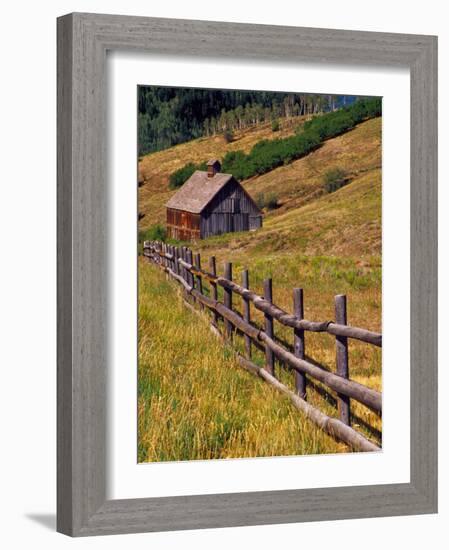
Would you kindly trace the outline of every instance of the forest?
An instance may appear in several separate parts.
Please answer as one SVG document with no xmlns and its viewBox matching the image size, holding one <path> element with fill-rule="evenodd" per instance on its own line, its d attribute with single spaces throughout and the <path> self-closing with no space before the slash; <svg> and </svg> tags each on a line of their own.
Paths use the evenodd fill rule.
<svg viewBox="0 0 449 550">
<path fill-rule="evenodd" d="M 232 131 L 245 129 L 270 120 L 275 128 L 278 118 L 325 113 L 355 102 L 356 96 L 321 95 L 313 94 L 255 91 L 202 89 L 147 86 L 139 86 L 138 91 L 138 138 L 139 156 L 164 149 L 199 137 L 222 134 L 232 139 Z"/>
</svg>

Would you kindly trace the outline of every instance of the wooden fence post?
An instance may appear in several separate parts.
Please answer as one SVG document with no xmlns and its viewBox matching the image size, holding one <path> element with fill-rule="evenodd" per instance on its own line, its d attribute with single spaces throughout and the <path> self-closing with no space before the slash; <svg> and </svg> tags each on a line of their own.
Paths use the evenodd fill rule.
<svg viewBox="0 0 449 550">
<path fill-rule="evenodd" d="M 175 249 L 174 245 L 170 245 L 170 252 L 172 255 L 171 264 L 171 268 L 174 273 L 175 271 Z"/>
<path fill-rule="evenodd" d="M 183 245 L 180 250 L 181 259 L 184 261 L 185 261 L 185 248 Z M 181 275 L 184 280 L 186 280 L 186 272 L 184 267 L 182 265 L 181 268 Z"/>
<path fill-rule="evenodd" d="M 174 271 L 178 276 L 179 274 L 179 266 L 178 262 L 179 256 L 179 250 L 177 246 L 175 246 L 173 247 L 174 259 Z"/>
<path fill-rule="evenodd" d="M 180 247 L 176 247 L 177 253 L 178 265 L 177 269 L 179 270 L 177 271 L 178 275 L 182 277 L 182 267 L 179 263 L 179 260 L 182 259 L 181 249 Z"/>
<path fill-rule="evenodd" d="M 250 301 L 246 298 L 243 297 L 243 310 L 244 320 L 248 323 L 250 323 Z M 244 336 L 246 357 L 251 360 L 251 339 L 246 333 Z M 242 274 L 242 287 L 249 290 L 249 274 L 247 269 L 245 269 Z"/>
<path fill-rule="evenodd" d="M 197 289 L 200 294 L 203 294 L 202 278 L 201 274 L 196 276 L 197 282 Z M 201 270 L 201 257 L 200 253 L 196 253 L 195 256 L 195 267 L 199 270 Z M 204 306 L 201 302 L 200 305 L 200 309 L 204 310 Z"/>
<path fill-rule="evenodd" d="M 228 289 L 224 289 L 224 305 L 230 310 L 232 310 L 232 291 Z M 224 266 L 224 277 L 230 281 L 232 281 L 232 263 L 226 262 Z M 232 339 L 232 325 L 229 321 L 225 319 L 225 334 L 227 338 Z"/>
<path fill-rule="evenodd" d="M 215 256 L 211 256 L 209 260 L 209 270 L 211 274 L 212 274 L 215 278 L 217 274 L 216 271 L 216 260 Z M 212 299 L 216 301 L 217 301 L 218 297 L 217 284 L 213 282 L 210 283 L 211 287 L 211 291 Z M 214 325 L 217 329 L 218 327 L 218 321 L 219 317 L 216 311 L 214 309 L 213 316 L 213 327 Z"/>
<path fill-rule="evenodd" d="M 301 359 L 305 359 L 305 335 L 304 330 L 295 328 L 294 331 L 294 352 L 295 356 Z M 298 288 L 294 288 L 293 292 L 294 314 L 298 319 L 304 319 L 303 289 Z M 304 399 L 306 399 L 306 378 L 305 374 L 295 370 L 295 386 L 297 394 Z"/>
<path fill-rule="evenodd" d="M 187 247 L 183 247 L 183 258 L 186 263 L 188 260 Z M 188 272 L 186 268 L 184 268 L 184 279 L 187 283 L 188 281 Z"/>
<path fill-rule="evenodd" d="M 274 362 L 274 355 L 272 350 L 265 345 L 266 367 L 266 371 L 273 376 L 275 375 Z M 264 280 L 263 284 L 264 290 L 264 299 L 272 304 L 272 278 Z M 274 335 L 273 320 L 272 316 L 267 313 L 264 314 L 265 320 L 265 331 L 268 337 L 273 338 Z"/>
<path fill-rule="evenodd" d="M 187 248 L 187 262 L 192 265 L 193 265 L 193 257 L 192 250 L 189 248 Z M 194 282 L 194 278 L 190 270 L 187 271 L 188 275 L 188 280 L 189 284 L 192 288 L 195 286 Z"/>
<path fill-rule="evenodd" d="M 348 342 L 348 337 L 336 336 L 336 352 L 337 374 L 347 379 L 349 378 Z M 335 318 L 337 324 L 346 325 L 347 323 L 347 304 L 346 295 L 337 295 L 335 298 Z M 350 400 L 348 396 L 338 394 L 338 407 L 340 420 L 346 425 L 350 425 Z"/>
</svg>

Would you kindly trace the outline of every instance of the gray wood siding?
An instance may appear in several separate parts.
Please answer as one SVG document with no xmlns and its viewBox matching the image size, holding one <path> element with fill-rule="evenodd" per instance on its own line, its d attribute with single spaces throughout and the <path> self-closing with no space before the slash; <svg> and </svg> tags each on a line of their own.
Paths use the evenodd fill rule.
<svg viewBox="0 0 449 550">
<path fill-rule="evenodd" d="M 254 230 L 258 229 L 262 227 L 262 218 L 261 214 L 257 214 L 259 215 L 249 215 L 249 230 Z"/>
<path fill-rule="evenodd" d="M 201 238 L 205 238 L 209 236 L 230 232 L 241 231 L 247 231 L 251 229 L 256 229 L 262 227 L 262 217 L 261 213 L 255 204 L 237 181 L 233 178 L 214 198 L 201 214 Z"/>
</svg>

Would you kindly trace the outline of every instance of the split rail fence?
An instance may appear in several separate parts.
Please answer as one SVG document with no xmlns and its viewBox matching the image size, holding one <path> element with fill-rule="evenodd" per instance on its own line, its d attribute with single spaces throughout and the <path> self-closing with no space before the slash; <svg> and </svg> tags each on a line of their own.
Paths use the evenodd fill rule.
<svg viewBox="0 0 449 550">
<path fill-rule="evenodd" d="M 206 308 L 212 312 L 212 325 L 217 333 L 220 319 L 224 321 L 224 338 L 230 342 L 235 331 L 244 336 L 244 355 L 238 354 L 240 364 L 247 370 L 259 376 L 289 397 L 295 407 L 305 413 L 308 418 L 337 440 L 343 441 L 355 450 L 364 451 L 379 451 L 380 447 L 351 426 L 351 399 L 358 401 L 381 417 L 382 411 L 382 393 L 349 379 L 349 364 L 348 339 L 354 339 L 382 348 L 382 334 L 347 325 L 346 295 L 335 295 L 335 321 L 316 322 L 304 319 L 303 292 L 301 288 L 293 289 L 294 313 L 290 314 L 273 303 L 272 278 L 264 281 L 264 295 L 260 296 L 249 289 L 249 270 L 243 270 L 241 286 L 232 280 L 232 263 L 226 262 L 224 266 L 224 276 L 217 275 L 216 260 L 214 256 L 209 259 L 209 270 L 202 269 L 200 253 L 194 254 L 189 247 L 178 247 L 157 241 L 144 241 L 143 255 L 163 270 L 181 285 L 187 295 L 191 296 L 201 309 Z M 335 336 L 336 348 L 336 373 L 331 372 L 305 358 L 305 333 L 307 332 L 324 332 Z M 339 418 L 330 417 L 307 402 L 307 376 L 336 392 Z M 282 364 L 295 371 L 295 392 L 275 378 L 275 358 Z M 274 331 L 274 321 L 293 329 L 294 339 L 293 351 L 276 337 Z M 265 368 L 260 367 L 252 361 L 252 344 L 265 352 Z M 264 314 L 264 329 L 259 328 L 251 319 L 251 304 Z M 233 295 L 241 296 L 243 308 L 241 314 L 233 308 Z M 218 286 L 223 288 L 223 303 L 218 300 Z M 210 284 L 210 291 L 205 294 L 204 281 Z"/>
</svg>

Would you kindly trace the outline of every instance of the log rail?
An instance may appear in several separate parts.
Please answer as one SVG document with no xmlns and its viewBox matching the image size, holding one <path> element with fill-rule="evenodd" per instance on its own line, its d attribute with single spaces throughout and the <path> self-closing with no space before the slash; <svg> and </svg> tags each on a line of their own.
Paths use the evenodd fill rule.
<svg viewBox="0 0 449 550">
<path fill-rule="evenodd" d="M 201 309 L 207 309 L 213 313 L 212 325 L 216 332 L 219 318 L 224 321 L 225 332 L 223 337 L 227 343 L 232 341 L 234 331 L 241 333 L 245 340 L 245 356 L 238 354 L 240 366 L 261 378 L 289 397 L 293 405 L 304 412 L 312 421 L 333 437 L 360 451 L 380 451 L 379 447 L 351 427 L 350 399 L 354 399 L 366 406 L 380 416 L 382 412 L 382 393 L 349 379 L 348 350 L 348 339 L 355 339 L 378 347 L 382 347 L 382 334 L 346 324 L 346 297 L 342 295 L 335 296 L 336 322 L 332 320 L 321 322 L 311 321 L 303 318 L 303 289 L 293 289 L 294 314 L 290 314 L 272 302 L 272 280 L 264 280 L 264 297 L 260 296 L 249 289 L 249 275 L 247 270 L 243 271 L 242 286 L 232 280 L 232 263 L 226 262 L 224 270 L 226 276 L 217 276 L 215 257 L 209 259 L 210 272 L 202 269 L 200 253 L 194 255 L 188 247 L 180 248 L 157 241 L 144 241 L 143 252 L 145 257 L 157 265 L 182 286 L 186 294 L 191 296 Z M 325 332 L 336 337 L 337 372 L 333 373 L 305 359 L 305 334 L 307 332 Z M 316 380 L 337 393 L 339 419 L 329 417 L 306 401 L 307 376 Z M 276 379 L 274 358 L 295 371 L 295 393 Z M 290 351 L 274 337 L 274 319 L 285 327 L 294 328 L 294 352 Z M 250 320 L 250 303 L 264 314 L 264 330 L 254 325 Z M 252 345 L 265 351 L 265 368 L 261 368 L 251 361 Z M 243 316 L 233 310 L 232 299 L 233 294 L 241 296 L 244 308 Z M 217 285 L 224 289 L 224 304 L 218 300 Z M 207 281 L 211 289 L 210 297 L 204 293 L 203 281 Z"/>
</svg>

